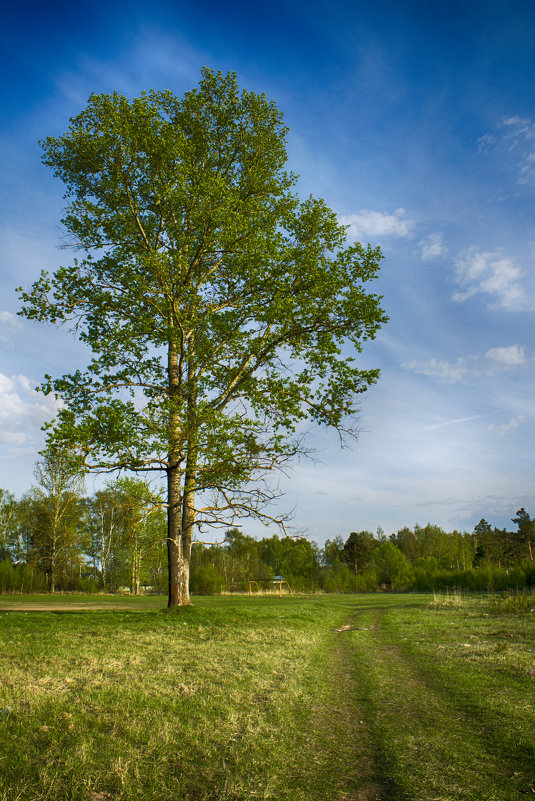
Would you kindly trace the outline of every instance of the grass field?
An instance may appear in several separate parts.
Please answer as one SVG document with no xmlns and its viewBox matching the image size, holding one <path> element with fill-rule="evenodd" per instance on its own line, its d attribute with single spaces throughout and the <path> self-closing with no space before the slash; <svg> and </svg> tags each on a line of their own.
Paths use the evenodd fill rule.
<svg viewBox="0 0 535 801">
<path fill-rule="evenodd" d="M 276 801 L 371 801 L 380 799 L 510 801 L 535 794 L 535 615 L 528 607 L 486 599 L 435 599 L 431 595 L 362 595 L 291 598 L 196 598 L 194 606 L 172 612 L 163 611 L 164 598 L 59 597 L 0 597 L 0 801 L 99 801 L 141 799 L 148 801 L 244 801 L 249 798 Z"/>
</svg>

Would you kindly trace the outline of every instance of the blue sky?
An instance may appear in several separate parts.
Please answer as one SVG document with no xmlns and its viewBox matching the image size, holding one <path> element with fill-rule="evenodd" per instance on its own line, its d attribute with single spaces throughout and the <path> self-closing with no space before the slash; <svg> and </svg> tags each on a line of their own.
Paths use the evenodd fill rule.
<svg viewBox="0 0 535 801">
<path fill-rule="evenodd" d="M 53 401 L 33 392 L 45 372 L 60 374 L 84 364 L 84 350 L 65 330 L 42 327 L 17 318 L 16 285 L 29 285 L 43 268 L 51 270 L 73 258 L 59 247 L 63 187 L 40 162 L 39 138 L 63 133 L 70 117 L 83 109 L 90 93 L 118 91 L 131 96 L 152 88 L 182 93 L 198 83 L 202 65 L 237 73 L 241 87 L 266 92 L 284 113 L 289 128 L 289 167 L 300 175 L 299 192 L 324 197 L 359 241 L 380 244 L 386 257 L 374 290 L 382 293 L 390 322 L 361 355 L 362 365 L 382 368 L 381 381 L 362 398 L 359 444 L 340 452 L 336 437 L 322 431 L 313 435 L 319 461 L 298 465 L 282 484 L 296 527 L 318 542 L 356 530 L 383 527 L 386 533 L 427 521 L 469 532 L 483 515 L 494 525 L 505 527 L 521 505 L 534 514 L 533 451 L 535 428 L 534 344 L 535 280 L 535 6 L 530 2 L 410 2 L 297 2 L 253 4 L 154 0 L 149 4 L 115 2 L 35 4 L 5 10 L 0 38 L 3 84 L 1 134 L 3 179 L 0 186 L 0 485 L 19 495 L 30 487 L 36 451 L 42 445 L 41 422 L 53 415 Z"/>
</svg>

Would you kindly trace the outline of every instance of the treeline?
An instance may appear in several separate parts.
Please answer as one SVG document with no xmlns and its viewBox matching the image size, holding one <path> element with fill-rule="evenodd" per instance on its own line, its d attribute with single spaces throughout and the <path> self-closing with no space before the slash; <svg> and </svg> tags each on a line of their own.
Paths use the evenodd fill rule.
<svg viewBox="0 0 535 801">
<path fill-rule="evenodd" d="M 522 507 L 512 520 L 516 525 L 516 531 L 493 528 L 483 518 L 471 533 L 455 531 L 447 532 L 435 525 L 405 527 L 387 538 L 381 531 L 377 537 L 368 531 L 352 532 L 345 542 L 340 536 L 325 543 L 324 562 L 329 571 L 324 584 L 325 590 L 345 592 L 374 590 L 378 588 L 402 591 L 425 591 L 457 588 L 472 591 L 485 591 L 515 589 L 535 586 L 535 564 L 532 557 L 535 547 L 535 521 Z"/>
<path fill-rule="evenodd" d="M 448 533 L 437 525 L 416 526 L 412 529 L 404 528 L 387 538 L 381 531 L 376 535 L 368 531 L 352 532 L 345 541 L 341 536 L 327 541 L 322 549 L 308 540 L 273 537 L 257 540 L 234 529 L 227 531 L 223 544 L 207 546 L 195 544 L 192 556 L 192 591 L 201 594 L 211 594 L 225 590 L 254 590 L 269 588 L 276 576 L 282 576 L 294 591 L 365 592 L 378 590 L 419 591 L 454 588 L 489 591 L 535 586 L 535 564 L 532 559 L 535 548 L 535 522 L 525 510 L 521 508 L 513 520 L 517 526 L 516 532 L 494 529 L 484 520 L 479 522 L 472 533 L 453 531 Z"/>
<path fill-rule="evenodd" d="M 191 592 L 198 594 L 212 594 L 227 591 L 265 590 L 281 577 L 295 592 L 354 592 L 380 589 L 424 591 L 438 589 L 497 590 L 535 586 L 535 520 L 522 508 L 515 514 L 513 531 L 498 529 L 481 519 L 472 532 L 447 532 L 435 525 L 402 529 L 388 537 L 381 532 L 358 531 L 326 541 L 323 548 L 303 538 L 271 537 L 256 539 L 235 528 L 229 529 L 220 544 L 194 543 L 191 560 Z M 165 592 L 167 587 L 166 516 L 162 500 L 147 483 L 137 478 L 118 478 L 90 497 L 84 495 L 83 479 L 67 458 L 45 455 L 35 468 L 35 485 L 18 500 L 6 490 L 0 490 L 0 593 L 57 591 L 145 591 Z"/>
</svg>

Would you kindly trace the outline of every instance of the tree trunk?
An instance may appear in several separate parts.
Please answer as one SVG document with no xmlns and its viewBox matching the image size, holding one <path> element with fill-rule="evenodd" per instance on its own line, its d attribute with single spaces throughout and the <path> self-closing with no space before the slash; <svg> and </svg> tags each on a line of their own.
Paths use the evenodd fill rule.
<svg viewBox="0 0 535 801">
<path fill-rule="evenodd" d="M 184 441 L 183 421 L 178 411 L 172 408 L 170 418 L 171 447 L 168 456 L 167 474 L 168 492 L 168 535 L 167 539 L 169 578 L 168 591 L 168 608 L 190 604 L 189 583 L 191 540 L 191 527 L 188 527 L 185 541 L 183 526 L 183 507 L 182 483 L 183 473 L 179 443 Z M 168 364 L 169 395 L 171 401 L 179 400 L 183 376 L 182 369 L 185 343 L 181 337 L 180 360 L 176 341 L 171 334 L 169 341 Z M 168 320 L 170 332 L 175 328 L 175 322 L 170 310 Z M 188 412 L 191 413 L 192 392 L 190 386 L 188 394 Z M 191 369 L 191 353 L 188 366 Z M 186 468 L 186 480 L 188 471 Z"/>
<path fill-rule="evenodd" d="M 181 528 L 182 538 L 182 558 L 183 562 L 182 569 L 183 579 L 187 582 L 188 602 L 189 604 L 189 581 L 190 563 L 193 533 L 193 529 L 195 522 L 195 499 L 197 458 L 196 437 L 194 432 L 190 429 L 186 467 L 184 481 L 184 488 L 182 504 L 182 524 Z M 190 396 L 190 403 L 192 399 Z"/>
<path fill-rule="evenodd" d="M 135 545 L 132 549 L 131 560 L 131 580 L 130 595 L 137 595 L 136 588 L 136 566 Z"/>
<path fill-rule="evenodd" d="M 55 591 L 56 565 L 56 542 L 55 535 L 53 535 L 51 545 L 50 565 L 49 582 L 49 593 L 53 594 Z"/>
<path fill-rule="evenodd" d="M 168 531 L 167 542 L 169 575 L 168 586 L 168 608 L 190 604 L 189 592 L 189 559 L 184 559 L 181 526 L 181 468 L 177 465 L 167 467 L 168 485 Z"/>
</svg>

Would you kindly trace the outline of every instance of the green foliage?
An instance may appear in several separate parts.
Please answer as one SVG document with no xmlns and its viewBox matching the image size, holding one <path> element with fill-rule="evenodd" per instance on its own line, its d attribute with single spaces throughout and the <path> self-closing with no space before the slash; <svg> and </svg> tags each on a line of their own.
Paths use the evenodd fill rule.
<svg viewBox="0 0 535 801">
<path fill-rule="evenodd" d="M 499 614 L 535 614 L 535 594 L 533 590 L 527 591 L 526 590 L 519 592 L 508 592 L 499 597 L 495 596 L 490 599 L 490 604 L 493 611 Z"/>
<path fill-rule="evenodd" d="M 46 573 L 48 588 L 51 593 L 55 591 L 58 578 L 65 583 L 69 578 L 69 568 L 81 564 L 80 560 L 83 544 L 76 528 L 84 485 L 83 477 L 77 460 L 70 451 L 48 448 L 43 453 L 36 465 L 34 473 L 36 484 L 25 497 L 22 507 L 22 524 L 27 530 L 27 541 L 32 556 Z"/>
<path fill-rule="evenodd" d="M 192 586 L 196 594 L 225 592 L 248 592 L 250 580 L 258 583 L 254 588 L 271 589 L 274 575 L 281 575 L 294 591 L 339 593 L 372 592 L 378 590 L 451 592 L 462 591 L 491 592 L 518 591 L 535 587 L 535 564 L 531 557 L 519 558 L 525 552 L 532 520 L 526 510 L 519 510 L 517 517 L 527 533 L 523 541 L 516 532 L 502 532 L 481 519 L 472 534 L 446 531 L 433 525 L 404 528 L 389 537 L 377 538 L 367 531 L 351 532 L 345 542 L 341 535 L 325 542 L 323 550 L 303 538 L 271 536 L 256 540 L 238 528 L 227 529 L 222 543 L 210 545 L 194 542 L 191 559 Z M 165 524 L 162 497 L 141 479 L 121 478 L 110 482 L 90 498 L 75 497 L 60 526 L 56 559 L 56 584 L 59 591 L 115 591 L 120 587 L 135 593 L 148 588 L 158 593 L 166 588 Z M 46 535 L 50 522 L 44 496 L 32 491 L 18 500 L 5 491 L 0 493 L 0 520 L 3 524 L 4 559 L 0 559 L 0 594 L 41 591 L 50 586 L 48 567 L 50 540 Z M 488 549 L 487 555 L 478 558 L 481 543 Z M 513 542 L 524 544 L 522 549 L 511 548 Z M 355 553 L 358 561 L 355 574 Z"/>
<path fill-rule="evenodd" d="M 343 550 L 344 559 L 350 564 L 356 574 L 365 570 L 370 564 L 374 548 L 378 545 L 378 541 L 374 537 L 372 533 L 367 531 L 351 532 L 344 545 Z"/>
<path fill-rule="evenodd" d="M 190 587 L 193 594 L 200 595 L 215 595 L 221 592 L 223 585 L 223 580 L 216 568 L 212 564 L 198 567 L 193 572 L 191 576 Z"/>
<path fill-rule="evenodd" d="M 397 549 L 393 543 L 388 541 L 379 544 L 373 551 L 372 558 L 374 569 L 379 583 L 389 588 L 396 590 L 405 590 L 409 588 L 412 583 L 412 572 L 408 561 L 404 555 Z"/>
</svg>

